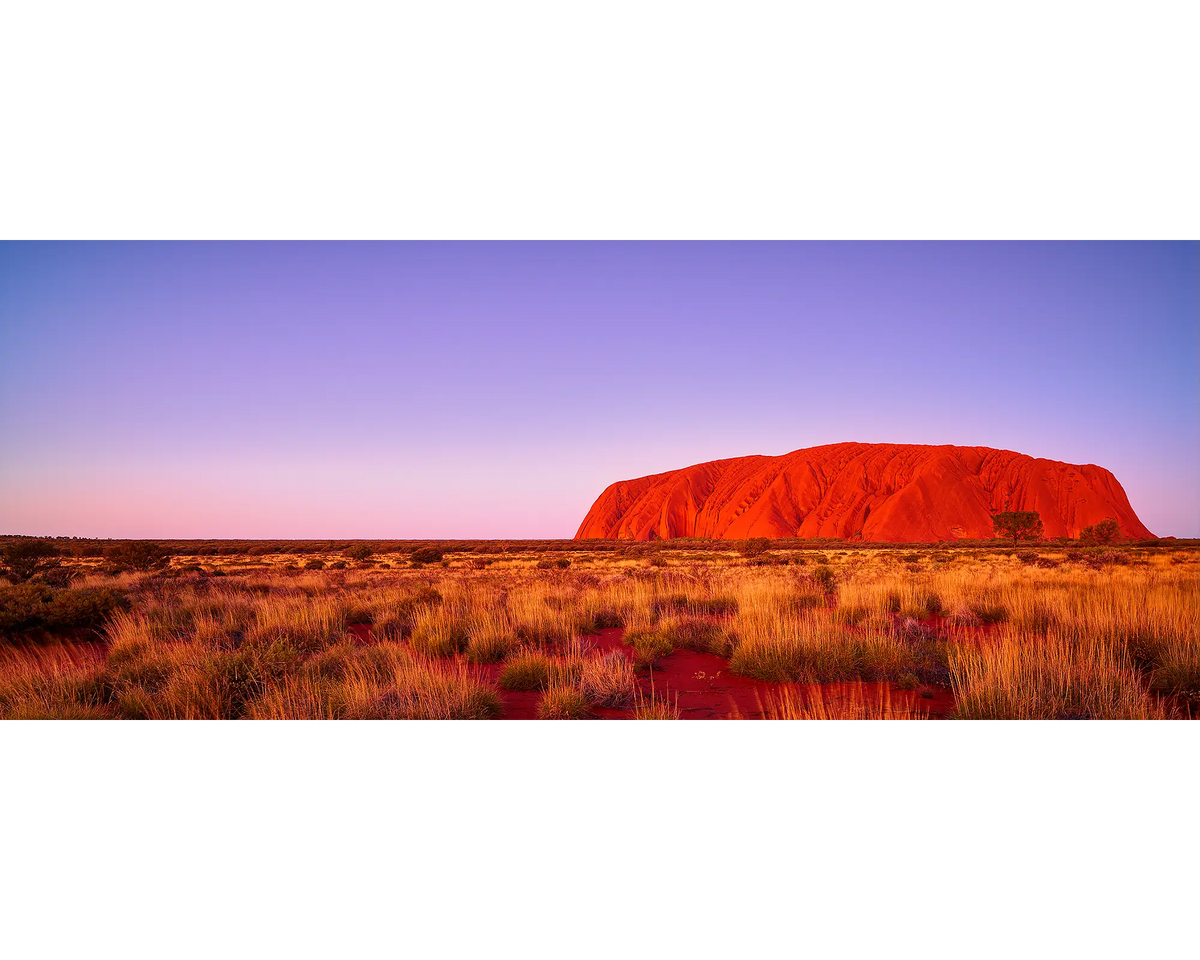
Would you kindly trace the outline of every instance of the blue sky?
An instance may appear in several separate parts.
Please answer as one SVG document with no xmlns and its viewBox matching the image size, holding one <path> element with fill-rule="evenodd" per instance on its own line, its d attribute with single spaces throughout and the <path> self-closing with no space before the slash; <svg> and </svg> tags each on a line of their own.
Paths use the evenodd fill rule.
<svg viewBox="0 0 1200 960">
<path fill-rule="evenodd" d="M 1142 520 L 1159 535 L 1200 536 L 1200 446 L 1198 390 L 1198 245 L 1194 243 L 695 243 L 381 244 L 3 243 L 0 254 L 0 532 L 54 535 L 220 537 L 571 537 L 594 498 L 610 482 L 715 458 L 789 450 L 843 440 L 985 445 L 1113 469 Z"/>
</svg>

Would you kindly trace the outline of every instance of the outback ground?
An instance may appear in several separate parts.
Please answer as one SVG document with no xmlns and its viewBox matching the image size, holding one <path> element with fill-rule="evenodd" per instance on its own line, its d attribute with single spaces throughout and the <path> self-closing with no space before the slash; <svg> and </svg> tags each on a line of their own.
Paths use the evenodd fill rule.
<svg viewBox="0 0 1200 960">
<path fill-rule="evenodd" d="M 1179 719 L 1200 717 L 1200 549 L 1190 541 L 1083 548 L 1070 542 L 883 547 L 829 542 L 330 542 L 313 543 L 28 541 L 5 540 L 9 577 L 0 587 L 0 718 L 284 719 L 289 718 L 400 719 Z"/>
</svg>

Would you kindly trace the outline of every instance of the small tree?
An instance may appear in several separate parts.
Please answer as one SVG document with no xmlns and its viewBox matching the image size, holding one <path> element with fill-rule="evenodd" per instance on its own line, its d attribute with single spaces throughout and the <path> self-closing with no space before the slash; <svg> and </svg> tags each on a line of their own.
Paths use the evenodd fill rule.
<svg viewBox="0 0 1200 960">
<path fill-rule="evenodd" d="M 359 543 L 349 547 L 344 551 L 344 555 L 348 558 L 356 561 L 363 562 L 371 558 L 374 554 L 374 550 L 370 545 L 363 543 Z"/>
<path fill-rule="evenodd" d="M 1019 540 L 1032 540 L 1041 539 L 1043 535 L 1043 526 L 1039 513 L 1035 511 L 1003 511 L 992 516 L 994 532 L 996 536 L 1011 537 L 1016 545 Z"/>
<path fill-rule="evenodd" d="M 1118 521 L 1112 517 L 1093 525 L 1086 526 L 1081 532 L 1079 538 L 1081 544 L 1088 545 L 1106 545 L 1116 542 L 1120 537 L 1120 530 Z"/>
<path fill-rule="evenodd" d="M 107 550 L 107 556 L 118 567 L 135 570 L 154 570 L 166 567 L 170 563 L 171 553 L 159 544 L 151 541 L 127 541 Z"/>
</svg>

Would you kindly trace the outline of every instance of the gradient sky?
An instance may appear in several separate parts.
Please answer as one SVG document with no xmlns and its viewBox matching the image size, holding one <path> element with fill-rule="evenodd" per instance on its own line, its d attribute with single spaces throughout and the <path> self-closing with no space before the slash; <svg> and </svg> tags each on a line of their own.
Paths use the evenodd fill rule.
<svg viewBox="0 0 1200 960">
<path fill-rule="evenodd" d="M 317 538 L 571 538 L 595 497 L 611 482 L 714 459 L 850 440 L 984 445 L 1113 470 L 1143 521 L 1158 535 L 1200 536 L 1200 407 L 1197 382 L 1200 244 L 643 243 L 383 244 L 0 243 L 0 533 L 128 537 Z"/>
</svg>

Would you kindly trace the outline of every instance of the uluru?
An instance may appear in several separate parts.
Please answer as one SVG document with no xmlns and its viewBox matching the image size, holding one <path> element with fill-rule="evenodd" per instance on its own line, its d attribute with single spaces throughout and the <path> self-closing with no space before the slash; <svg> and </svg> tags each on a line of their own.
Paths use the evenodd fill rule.
<svg viewBox="0 0 1200 960">
<path fill-rule="evenodd" d="M 641 478 L 613 483 L 597 498 L 574 538 L 647 540 L 692 537 L 720 539 L 779 538 L 826 538 L 901 543 L 993 538 L 992 514 L 1005 510 L 1038 511 L 1047 538 L 1075 537 L 1087 526 L 1115 517 L 1125 538 L 1146 539 L 1154 537 L 1136 515 L 1122 486 L 1108 469 L 1090 464 L 1071 464 L 988 447 L 847 442 L 801 449 L 778 456 L 748 456 L 712 461 Z"/>
</svg>

